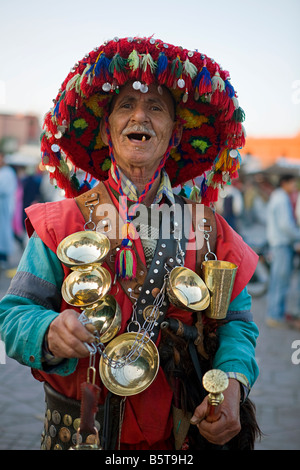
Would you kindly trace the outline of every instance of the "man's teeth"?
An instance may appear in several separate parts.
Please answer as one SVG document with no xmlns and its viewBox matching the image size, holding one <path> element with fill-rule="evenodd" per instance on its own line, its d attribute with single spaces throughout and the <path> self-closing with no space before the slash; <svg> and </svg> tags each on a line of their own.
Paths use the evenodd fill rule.
<svg viewBox="0 0 300 470">
<path fill-rule="evenodd" d="M 139 134 L 131 134 L 127 136 L 130 138 L 128 139 L 134 140 L 138 140 L 144 142 L 145 142 L 145 141 L 150 139 L 150 136 Z"/>
</svg>

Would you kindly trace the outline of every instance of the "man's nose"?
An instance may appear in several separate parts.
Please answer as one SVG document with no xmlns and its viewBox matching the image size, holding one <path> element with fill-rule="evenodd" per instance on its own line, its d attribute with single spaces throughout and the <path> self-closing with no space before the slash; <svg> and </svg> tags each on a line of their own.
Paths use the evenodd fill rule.
<svg viewBox="0 0 300 470">
<path fill-rule="evenodd" d="M 149 122 L 149 116 L 147 111 L 147 107 L 145 106 L 141 103 L 138 103 L 133 109 L 132 116 L 131 114 L 131 119 L 137 122 L 142 123 Z"/>
</svg>

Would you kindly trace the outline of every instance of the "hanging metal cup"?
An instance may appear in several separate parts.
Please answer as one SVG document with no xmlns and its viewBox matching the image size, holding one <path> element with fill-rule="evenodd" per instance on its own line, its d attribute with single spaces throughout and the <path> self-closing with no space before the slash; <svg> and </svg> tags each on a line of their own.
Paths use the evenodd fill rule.
<svg viewBox="0 0 300 470">
<path fill-rule="evenodd" d="M 84 313 L 88 320 L 97 331 L 99 340 L 103 343 L 107 343 L 113 338 L 114 338 L 119 331 L 121 327 L 121 318 L 122 320 L 121 310 L 120 306 L 112 295 L 105 295 L 98 304 L 90 306 L 85 309 Z"/>
<path fill-rule="evenodd" d="M 171 270 L 167 288 L 167 294 L 170 301 L 173 305 L 186 310 L 193 311 L 200 311 L 206 309 L 210 302 L 210 297 L 209 292 L 204 282 L 199 275 L 188 268 L 180 266 L 177 266 Z"/>
<path fill-rule="evenodd" d="M 102 233 L 87 230 L 74 233 L 63 239 L 57 249 L 57 255 L 60 260 L 65 266 L 69 267 L 72 271 L 65 279 L 62 286 L 62 295 L 65 301 L 70 305 L 81 308 L 88 319 L 98 334 L 98 338 L 103 342 L 107 342 L 117 334 L 121 326 L 121 309 L 114 297 L 108 294 L 111 287 L 112 280 L 109 271 L 101 265 L 110 250 L 110 242 L 107 236 Z"/>
<path fill-rule="evenodd" d="M 205 313 L 208 318 L 219 320 L 226 317 L 232 293 L 235 278 L 237 269 L 237 266 L 231 262 L 215 260 L 211 260 L 202 262 L 203 277 L 210 294 L 210 303 Z"/>
<path fill-rule="evenodd" d="M 80 231 L 72 234 L 63 239 L 58 246 L 57 251 L 57 255 L 61 262 L 67 267 L 73 270 L 89 270 L 96 264 L 102 264 L 110 249 L 110 241 L 107 236 L 102 233 L 91 231 Z"/>
<path fill-rule="evenodd" d="M 122 396 L 130 396 L 140 393 L 150 386 L 157 374 L 159 367 L 159 354 L 155 344 L 148 338 L 142 334 L 130 333 L 125 333 L 113 339 L 105 348 L 105 355 L 101 356 L 99 367 L 100 376 L 103 384 L 108 390 L 117 395 Z"/>
<path fill-rule="evenodd" d="M 100 301 L 108 292 L 111 286 L 111 277 L 109 271 L 102 267 L 101 266 L 97 267 L 92 266 L 90 270 L 76 271 L 72 271 L 65 279 L 62 286 L 62 295 L 65 301 L 70 305 L 82 308 L 90 306 Z"/>
</svg>

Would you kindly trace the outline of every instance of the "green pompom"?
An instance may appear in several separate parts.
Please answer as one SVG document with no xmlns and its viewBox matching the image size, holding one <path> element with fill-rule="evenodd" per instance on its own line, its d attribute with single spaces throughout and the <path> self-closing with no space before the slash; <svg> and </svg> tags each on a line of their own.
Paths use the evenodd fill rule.
<svg viewBox="0 0 300 470">
<path fill-rule="evenodd" d="M 234 117 L 235 122 L 237 122 L 241 123 L 245 121 L 245 114 L 244 110 L 240 107 L 236 109 L 233 114 L 233 119 Z"/>
</svg>

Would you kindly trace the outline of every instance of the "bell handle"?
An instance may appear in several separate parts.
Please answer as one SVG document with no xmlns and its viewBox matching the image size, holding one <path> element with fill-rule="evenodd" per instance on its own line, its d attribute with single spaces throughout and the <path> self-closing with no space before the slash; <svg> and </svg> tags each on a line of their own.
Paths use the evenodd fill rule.
<svg viewBox="0 0 300 470">
<path fill-rule="evenodd" d="M 208 397 L 208 410 L 207 421 L 212 422 L 217 421 L 220 417 L 220 406 L 224 400 L 223 392 L 227 389 L 229 383 L 227 376 L 223 371 L 216 369 L 212 369 L 206 373 L 203 377 L 203 385 L 207 392 L 209 392 Z"/>
<path fill-rule="evenodd" d="M 208 410 L 207 421 L 212 422 L 217 421 L 220 417 L 220 406 L 223 401 L 224 401 L 224 397 L 223 393 L 215 394 L 210 393 L 208 396 Z"/>
</svg>

